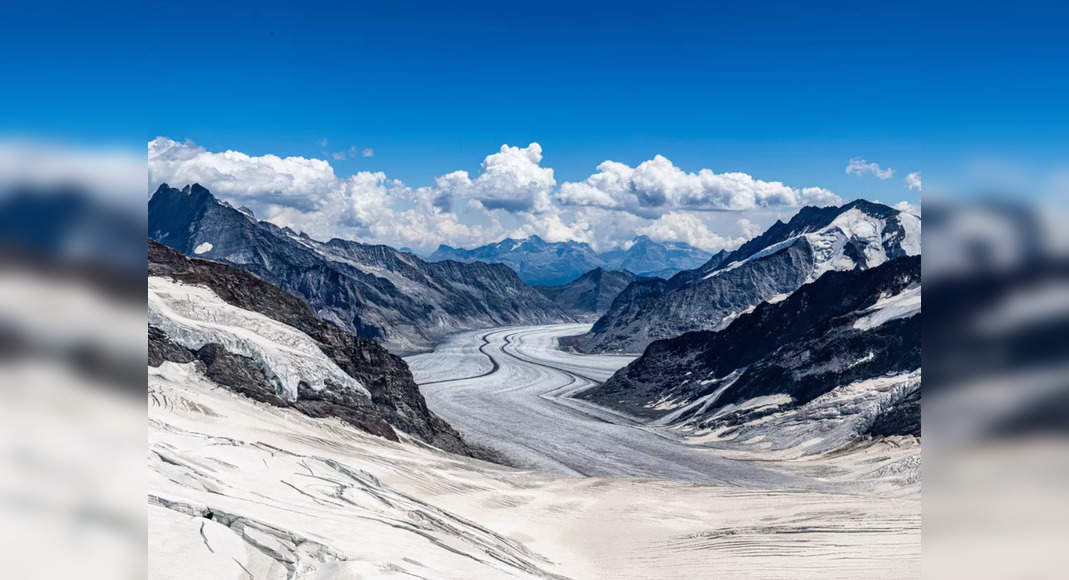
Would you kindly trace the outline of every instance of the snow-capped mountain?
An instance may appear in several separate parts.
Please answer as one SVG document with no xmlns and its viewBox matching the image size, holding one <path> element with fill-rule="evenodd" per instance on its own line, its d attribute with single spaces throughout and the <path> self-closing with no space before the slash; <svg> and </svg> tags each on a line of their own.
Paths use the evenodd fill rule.
<svg viewBox="0 0 1069 580">
<path fill-rule="evenodd" d="M 466 262 L 480 261 L 506 264 L 515 270 L 524 281 L 534 285 L 564 285 L 596 267 L 608 270 L 627 270 L 641 276 L 669 277 L 679 271 L 696 267 L 708 260 L 710 253 L 680 242 L 656 242 L 645 236 L 640 236 L 626 249 L 618 249 L 598 254 L 588 244 L 580 242 L 548 242 L 537 236 L 519 240 L 508 238 L 499 242 L 471 249 L 460 249 L 442 245 L 428 258 L 432 261 L 451 260 Z"/>
<path fill-rule="evenodd" d="M 612 305 L 587 334 L 562 340 L 564 345 L 582 352 L 640 352 L 652 341 L 677 336 L 690 331 L 723 329 L 738 316 L 765 301 L 780 299 L 827 272 L 872 268 L 897 257 L 920 255 L 921 222 L 919 217 L 876 203 L 858 200 L 839 207 L 805 207 L 787 223 L 778 221 L 765 232 L 732 252 L 716 254 L 700 267 L 679 273 L 666 281 L 638 280 L 619 294 Z"/>
<path fill-rule="evenodd" d="M 763 303 L 722 330 L 692 332 L 650 344 L 644 354 L 601 385 L 580 395 L 584 398 L 651 420 L 654 424 L 682 426 L 688 430 L 715 434 L 718 440 L 762 442 L 763 449 L 780 450 L 803 448 L 806 453 L 829 451 L 865 435 L 920 435 L 921 333 L 921 261 L 919 256 L 895 258 L 868 269 L 829 271 L 781 301 Z"/>
<path fill-rule="evenodd" d="M 397 441 L 399 431 L 446 450 L 469 455 L 475 453 L 450 426 L 429 410 L 405 362 L 369 339 L 363 339 L 316 317 L 303 301 L 246 272 L 222 263 L 188 257 L 149 239 L 148 323 L 149 327 L 149 367 L 160 367 L 165 361 L 184 365 L 192 362 L 207 379 L 250 398 L 276 406 L 293 408 L 311 417 L 336 417 L 367 432 Z"/>
<path fill-rule="evenodd" d="M 195 184 L 180 190 L 162 184 L 149 201 L 149 236 L 185 254 L 228 263 L 256 275 L 307 301 L 316 315 L 362 337 L 371 338 L 399 353 L 426 349 L 440 337 L 456 330 L 514 324 L 536 324 L 566 321 L 572 319 L 503 264 L 445 262 L 432 263 L 386 246 L 362 244 L 335 238 L 325 243 L 257 219 L 248 210 L 238 209 L 216 199 L 207 189 Z"/>
<path fill-rule="evenodd" d="M 619 293 L 633 281 L 639 277 L 627 270 L 607 271 L 601 268 L 595 268 L 567 284 L 554 286 L 536 286 L 535 288 L 567 312 L 577 317 L 587 317 L 605 312 Z"/>
<path fill-rule="evenodd" d="M 709 260 L 713 254 L 681 242 L 656 242 L 645 236 L 638 236 L 627 249 L 617 249 L 602 253 L 601 257 L 608 263 L 611 269 L 629 271 L 645 277 L 659 277 L 667 279 L 679 272 L 697 267 Z"/>
</svg>

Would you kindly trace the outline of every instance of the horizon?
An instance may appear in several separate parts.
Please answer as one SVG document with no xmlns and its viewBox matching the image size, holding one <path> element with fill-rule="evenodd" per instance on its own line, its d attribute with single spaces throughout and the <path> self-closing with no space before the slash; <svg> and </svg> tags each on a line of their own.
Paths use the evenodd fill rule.
<svg viewBox="0 0 1069 580">
<path fill-rule="evenodd" d="M 555 168 L 544 165 L 543 149 L 537 141 L 524 146 L 504 144 L 484 157 L 476 174 L 459 169 L 439 175 L 428 183 L 408 184 L 381 171 L 359 171 L 350 175 L 336 173 L 333 161 L 297 156 L 251 155 L 232 149 L 214 152 L 191 141 L 179 142 L 161 135 L 148 143 L 149 191 L 163 183 L 201 183 L 217 197 L 240 207 L 249 207 L 258 218 L 323 239 L 337 238 L 407 249 L 418 255 L 429 255 L 442 244 L 455 248 L 475 248 L 509 239 L 529 239 L 533 234 L 548 242 L 583 242 L 599 253 L 628 245 L 641 235 L 658 242 L 679 242 L 712 253 L 736 248 L 777 221 L 787 220 L 803 207 L 847 204 L 841 195 L 821 186 L 787 184 L 740 172 L 717 173 L 705 167 L 691 172 L 659 154 L 633 167 L 610 159 L 598 164 L 586 178 L 578 181 L 557 180 Z M 854 158 L 843 169 L 859 178 L 889 179 L 894 170 Z M 918 203 L 851 196 L 918 213 Z M 920 192 L 921 175 L 908 174 L 902 189 Z"/>
<path fill-rule="evenodd" d="M 712 255 L 720 251 L 732 251 L 751 239 L 763 233 L 772 223 L 727 247 L 710 250 L 695 246 L 684 240 L 672 239 L 659 239 L 643 233 L 636 233 L 632 237 L 619 240 L 617 244 L 599 249 L 586 241 L 573 239 L 553 241 L 547 240 L 535 232 L 522 237 L 517 237 L 507 234 L 502 238 L 471 246 L 455 246 L 442 243 L 429 250 L 418 250 L 412 247 L 371 240 L 363 240 L 338 236 L 315 236 L 300 228 L 299 224 L 280 224 L 259 214 L 254 210 L 238 202 L 227 199 L 209 187 L 199 182 L 186 183 L 176 186 L 161 180 L 155 187 L 150 188 L 153 196 L 165 187 L 183 192 L 196 186 L 205 190 L 216 200 L 223 203 L 236 210 L 249 212 L 256 221 L 262 221 L 321 242 L 329 242 L 335 239 L 369 245 L 381 245 L 414 255 L 423 259 L 428 259 L 437 251 L 444 249 L 463 251 L 472 251 L 501 244 L 509 241 L 516 242 L 540 241 L 547 244 L 576 244 L 587 247 L 599 255 L 615 251 L 628 251 L 641 240 L 647 240 L 661 245 L 676 244 Z M 888 208 L 920 216 L 920 207 L 903 201 L 893 206 L 880 201 L 856 198 L 848 201 L 842 200 L 838 203 L 824 206 L 814 205 L 806 205 L 792 208 L 785 219 L 779 217 L 771 223 L 791 221 L 802 209 L 826 207 L 845 207 L 861 201 L 883 205 Z"/>
</svg>

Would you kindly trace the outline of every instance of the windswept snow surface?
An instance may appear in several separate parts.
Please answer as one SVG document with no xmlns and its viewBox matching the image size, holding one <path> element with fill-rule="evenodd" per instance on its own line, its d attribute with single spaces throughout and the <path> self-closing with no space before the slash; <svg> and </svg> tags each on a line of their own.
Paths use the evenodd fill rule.
<svg viewBox="0 0 1069 580">
<path fill-rule="evenodd" d="M 222 344 L 228 351 L 257 360 L 267 375 L 275 381 L 276 392 L 288 401 L 296 401 L 299 382 L 304 381 L 314 390 L 323 389 L 326 380 L 361 393 L 370 398 L 370 394 L 364 386 L 343 371 L 323 353 L 314 340 L 294 328 L 257 313 L 235 307 L 225 302 L 208 288 L 183 284 L 167 278 L 152 276 L 148 283 L 148 323 L 164 331 L 170 340 L 194 351 L 210 343 Z"/>
<path fill-rule="evenodd" d="M 509 468 L 451 455 L 411 442 L 396 443 L 364 433 L 335 419 L 312 419 L 291 409 L 257 403 L 207 381 L 192 365 L 168 363 L 149 371 L 149 451 L 148 472 L 149 576 L 154 579 L 411 578 L 459 579 L 500 578 L 912 578 L 920 575 L 920 494 L 906 496 L 708 485 L 674 481 L 566 477 Z M 529 329 L 519 355 L 537 353 L 557 331 Z M 586 362 L 564 355 L 553 363 L 602 375 L 609 361 Z M 850 456 L 836 470 L 870 469 L 875 455 Z M 577 426 L 540 424 L 545 433 Z M 564 444 L 560 436 L 548 436 L 547 445 Z M 584 429 L 575 439 L 597 435 Z"/>
</svg>

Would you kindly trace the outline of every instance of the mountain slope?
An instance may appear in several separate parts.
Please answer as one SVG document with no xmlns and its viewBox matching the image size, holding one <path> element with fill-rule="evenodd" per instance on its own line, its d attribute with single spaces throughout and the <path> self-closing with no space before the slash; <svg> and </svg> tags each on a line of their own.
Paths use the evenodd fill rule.
<svg viewBox="0 0 1069 580">
<path fill-rule="evenodd" d="M 645 236 L 638 237 L 630 247 L 598 254 L 588 244 L 580 242 L 547 242 L 536 235 L 522 240 L 507 238 L 499 242 L 471 249 L 460 249 L 442 245 L 428 258 L 432 261 L 453 260 L 465 262 L 480 261 L 506 264 L 515 270 L 524 281 L 535 285 L 550 286 L 567 284 L 588 271 L 597 268 L 608 270 L 627 270 L 642 276 L 668 277 L 682 270 L 697 267 L 709 259 L 710 253 L 680 242 L 656 242 Z"/>
<path fill-rule="evenodd" d="M 475 453 L 448 424 L 430 412 L 405 362 L 370 340 L 360 338 L 315 317 L 303 301 L 250 274 L 222 263 L 189 258 L 149 239 L 149 365 L 158 368 L 165 360 L 181 364 L 198 361 L 206 377 L 251 398 L 278 406 L 292 407 L 311 417 L 334 416 L 371 433 L 397 441 L 395 428 L 445 450 L 471 455 Z"/>
<path fill-rule="evenodd" d="M 499 242 L 471 249 L 461 249 L 442 245 L 428 258 L 433 262 L 452 260 L 469 263 L 477 261 L 505 264 L 517 272 L 521 279 L 532 285 L 556 285 L 568 283 L 589 270 L 608 265 L 588 244 L 577 242 L 564 242 L 550 243 L 535 235 L 522 240 L 507 238 Z"/>
<path fill-rule="evenodd" d="M 717 254 L 699 268 L 678 273 L 662 285 L 638 282 L 643 287 L 623 291 L 587 334 L 562 340 L 562 345 L 583 352 L 639 352 L 652 341 L 677 336 L 689 331 L 722 329 L 738 316 L 764 301 L 779 299 L 828 271 L 872 268 L 893 258 L 920 254 L 920 218 L 880 204 L 859 200 L 836 208 L 805 207 L 787 223 L 777 222 L 764 233 L 732 252 Z"/>
<path fill-rule="evenodd" d="M 584 398 L 668 425 L 686 425 L 695 429 L 735 427 L 761 419 L 763 438 L 792 447 L 805 441 L 801 435 L 821 437 L 830 448 L 866 433 L 920 435 L 919 394 L 921 360 L 920 257 L 902 257 L 867 270 L 831 271 L 779 302 L 761 304 L 720 331 L 692 332 L 650 344 L 643 355 L 599 386 L 580 395 Z M 791 410 L 805 410 L 789 417 L 768 417 Z"/>
<path fill-rule="evenodd" d="M 633 281 L 639 277 L 628 271 L 607 271 L 601 268 L 595 268 L 567 284 L 556 286 L 537 286 L 536 289 L 568 313 L 577 317 L 603 313 L 607 310 L 616 296 Z"/>
<path fill-rule="evenodd" d="M 640 236 L 635 239 L 633 244 L 625 250 L 619 249 L 603 253 L 601 257 L 614 269 L 631 271 L 641 276 L 652 276 L 668 278 L 680 271 L 692 269 L 706 262 L 711 257 L 710 253 L 681 242 L 656 242 L 645 236 Z"/>
<path fill-rule="evenodd" d="M 319 317 L 363 337 L 374 339 L 399 353 L 426 349 L 444 335 L 457 330 L 513 324 L 543 324 L 570 320 L 569 316 L 520 279 L 508 267 L 498 264 L 445 262 L 429 263 L 411 254 L 380 245 L 368 245 L 336 239 L 324 243 L 256 219 L 246 210 L 240 210 L 215 199 L 207 189 L 195 184 L 180 191 L 163 184 L 149 201 L 149 236 L 181 252 L 231 264 L 272 283 L 305 300 Z"/>
</svg>

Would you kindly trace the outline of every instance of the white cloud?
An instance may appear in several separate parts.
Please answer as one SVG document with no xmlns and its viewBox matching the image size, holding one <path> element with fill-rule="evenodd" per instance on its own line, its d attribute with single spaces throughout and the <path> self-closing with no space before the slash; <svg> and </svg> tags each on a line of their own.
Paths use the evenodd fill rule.
<svg viewBox="0 0 1069 580">
<path fill-rule="evenodd" d="M 910 203 L 906 201 L 903 201 L 891 206 L 898 210 L 907 213 L 921 217 L 921 207 L 915 204 Z"/>
<path fill-rule="evenodd" d="M 746 239 L 753 238 L 762 233 L 763 229 L 748 218 L 740 218 L 736 223 Z"/>
<path fill-rule="evenodd" d="M 152 191 L 163 181 L 178 186 L 196 182 L 203 184 L 218 194 L 245 202 L 257 202 L 289 205 L 305 210 L 312 210 L 339 182 L 330 164 L 324 160 L 299 157 L 279 157 L 275 155 L 253 156 L 230 150 L 220 153 L 209 152 L 191 141 L 182 143 L 163 137 L 159 137 L 148 143 L 149 180 Z"/>
<path fill-rule="evenodd" d="M 920 172 L 911 172 L 906 176 L 904 181 L 908 189 L 911 190 L 922 191 L 922 181 Z"/>
<path fill-rule="evenodd" d="M 880 165 L 874 162 L 869 162 L 860 158 L 852 158 L 849 162 L 845 170 L 847 174 L 862 176 L 866 174 L 871 174 L 882 180 L 890 179 L 894 173 L 894 169 L 890 168 L 882 169 Z"/>
<path fill-rule="evenodd" d="M 657 240 L 683 241 L 710 250 L 733 247 L 754 233 L 799 205 L 839 203 L 837 195 L 820 188 L 793 188 L 777 182 L 765 182 L 742 173 L 715 174 L 709 170 L 686 174 L 660 155 L 634 168 L 607 160 L 585 181 L 557 186 L 552 168 L 542 167 L 542 149 L 536 142 L 524 147 L 505 145 L 485 158 L 476 176 L 458 170 L 437 177 L 430 186 L 412 187 L 381 172 L 362 171 L 345 178 L 337 176 L 327 160 L 300 157 L 252 156 L 236 151 L 212 152 L 194 143 L 159 137 L 149 143 L 149 180 L 153 191 L 162 181 L 178 187 L 198 181 L 222 199 L 251 208 L 260 218 L 304 232 L 317 239 L 342 238 L 431 251 L 439 244 L 470 247 L 498 241 L 507 235 L 522 237 L 536 234 L 550 241 L 582 240 L 600 251 L 624 245 L 641 233 Z M 745 214 L 717 212 L 710 209 L 743 210 Z M 346 157 L 363 151 L 351 146 Z"/>
<path fill-rule="evenodd" d="M 694 214 L 683 212 L 672 212 L 663 215 L 648 225 L 638 229 L 636 233 L 646 235 L 656 241 L 682 241 L 699 248 L 714 252 L 723 249 L 733 249 L 745 241 L 743 238 L 727 238 L 714 233 Z"/>
<path fill-rule="evenodd" d="M 345 152 L 336 152 L 332 154 L 332 158 L 335 160 L 344 160 L 348 157 L 347 156 Z"/>
<path fill-rule="evenodd" d="M 622 210 L 652 218 L 674 210 L 729 210 L 736 211 L 772 207 L 797 207 L 803 205 L 828 205 L 840 203 L 841 199 L 830 191 L 819 187 L 795 188 L 782 183 L 759 180 L 745 173 L 733 172 L 718 174 L 706 168 L 694 173 L 685 172 L 663 156 L 657 155 L 652 159 L 644 162 L 633 168 L 619 162 L 605 161 L 597 167 L 598 172 L 581 182 L 564 182 L 556 197 L 560 204 Z"/>
<path fill-rule="evenodd" d="M 440 193 L 438 200 L 440 206 L 449 207 L 454 199 L 476 199 L 487 209 L 502 209 L 515 212 L 546 212 L 552 208 L 549 196 L 556 184 L 552 168 L 541 168 L 542 150 L 538 143 L 531 143 L 525 148 L 502 145 L 499 151 L 486 157 L 482 163 L 482 173 L 472 180 L 467 171 L 460 170 L 438 177 L 435 184 Z"/>
<path fill-rule="evenodd" d="M 366 158 L 370 158 L 374 156 L 374 150 L 371 148 L 364 148 L 360 153 L 362 157 Z"/>
</svg>

